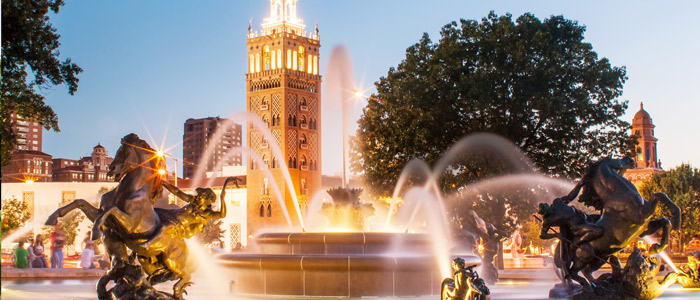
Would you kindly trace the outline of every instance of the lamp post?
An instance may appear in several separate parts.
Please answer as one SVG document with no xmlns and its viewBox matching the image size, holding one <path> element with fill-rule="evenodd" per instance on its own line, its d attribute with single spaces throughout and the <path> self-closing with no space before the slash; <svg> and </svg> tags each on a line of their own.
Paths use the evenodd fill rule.
<svg viewBox="0 0 700 300">
<path fill-rule="evenodd" d="M 160 150 L 156 152 L 156 156 L 164 159 L 164 161 L 166 156 L 169 157 L 175 161 L 174 182 L 173 182 L 175 187 L 177 187 L 177 181 L 178 177 L 177 173 L 178 167 L 178 159 L 169 153 L 166 153 Z M 166 165 L 167 167 L 167 162 Z"/>
</svg>

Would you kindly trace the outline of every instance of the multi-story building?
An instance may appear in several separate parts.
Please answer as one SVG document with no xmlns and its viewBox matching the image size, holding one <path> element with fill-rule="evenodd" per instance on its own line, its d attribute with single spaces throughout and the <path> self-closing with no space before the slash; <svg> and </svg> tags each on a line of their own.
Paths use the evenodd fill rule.
<svg viewBox="0 0 700 300">
<path fill-rule="evenodd" d="M 247 111 L 258 116 L 262 122 L 247 122 L 247 144 L 259 157 L 248 155 L 247 169 L 248 233 L 255 234 L 260 228 L 287 226 L 285 214 L 290 216 L 294 226 L 301 225 L 293 199 L 295 195 L 302 208 L 306 206 L 307 198 L 321 188 L 321 133 L 320 129 L 321 93 L 321 77 L 319 73 L 319 56 L 320 40 L 317 26 L 314 33 L 307 33 L 302 19 L 298 18 L 296 0 L 270 0 L 270 16 L 263 19 L 261 35 L 253 32 L 252 25 L 247 36 L 248 64 L 246 102 Z M 277 199 L 270 187 L 274 181 L 285 199 Z M 284 174 L 285 168 L 290 174 L 294 195 L 290 191 Z M 265 166 L 270 169 L 273 178 L 268 178 L 263 170 Z M 283 200 L 287 211 L 284 212 L 279 200 Z"/>
<path fill-rule="evenodd" d="M 42 128 L 38 122 L 29 120 L 13 113 L 9 116 L 14 124 L 14 129 L 17 136 L 17 142 L 16 149 L 21 150 L 42 151 Z"/>
<path fill-rule="evenodd" d="M 242 165 L 242 157 L 241 152 L 229 153 L 230 149 L 242 146 L 242 126 L 227 119 L 223 119 L 218 117 L 210 117 L 201 119 L 187 119 L 184 125 L 183 144 L 183 178 L 193 178 L 201 163 L 206 163 L 202 173 L 209 172 L 221 172 L 222 166 L 238 166 Z M 202 162 L 202 158 L 206 156 L 208 151 L 209 153 L 206 162 Z M 213 146 L 212 149 L 207 148 Z M 219 165 L 218 169 L 215 167 Z"/>
<path fill-rule="evenodd" d="M 82 157 L 78 160 L 59 158 L 53 159 L 53 176 L 52 178 L 54 182 L 109 182 L 114 180 L 107 175 L 109 165 L 114 159 L 108 156 L 108 151 L 101 145 L 99 144 L 93 148 L 92 156 Z"/>
<path fill-rule="evenodd" d="M 41 151 L 27 150 L 15 150 L 12 154 L 12 158 L 10 164 L 2 168 L 2 182 L 52 182 L 52 156 Z"/>
<path fill-rule="evenodd" d="M 657 153 L 657 144 L 658 140 L 654 135 L 654 125 L 650 116 L 643 108 L 643 104 L 640 102 L 640 109 L 635 115 L 632 122 L 632 134 L 638 136 L 638 141 L 636 149 L 637 157 L 635 158 L 636 164 L 636 168 L 625 171 L 624 176 L 639 188 L 643 182 L 647 180 L 655 173 L 664 172 L 661 168 L 661 162 L 658 158 Z"/>
</svg>

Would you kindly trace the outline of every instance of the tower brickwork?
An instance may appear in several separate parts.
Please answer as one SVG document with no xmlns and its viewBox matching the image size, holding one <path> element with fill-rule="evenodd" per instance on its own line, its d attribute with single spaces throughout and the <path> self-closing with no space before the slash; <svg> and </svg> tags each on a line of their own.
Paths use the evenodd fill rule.
<svg viewBox="0 0 700 300">
<path fill-rule="evenodd" d="M 247 157 L 247 198 L 248 232 L 254 234 L 261 229 L 287 227 L 284 209 L 273 192 L 272 183 L 276 184 L 282 193 L 287 212 L 296 228 L 301 224 L 296 212 L 292 196 L 288 189 L 283 170 L 287 169 L 291 176 L 293 187 L 303 212 L 310 196 L 321 188 L 321 132 L 320 128 L 321 96 L 321 77 L 319 73 L 319 56 L 320 40 L 317 27 L 314 33 L 305 33 L 303 20 L 296 16 L 296 0 L 270 0 L 270 16 L 263 20 L 261 33 L 254 32 L 251 25 L 247 36 L 248 62 L 246 102 L 247 111 L 259 116 L 266 128 L 259 128 L 248 122 L 247 141 L 248 147 L 257 153 L 272 174 L 274 180 L 266 177 L 261 164 L 251 157 Z M 283 157 L 276 157 L 272 149 L 274 144 L 279 145 Z M 264 130 L 270 130 L 272 138 L 265 138 Z"/>
<path fill-rule="evenodd" d="M 657 155 L 657 144 L 658 140 L 654 134 L 655 125 L 653 123 L 649 113 L 644 110 L 642 102 L 640 105 L 640 109 L 635 115 L 632 122 L 632 134 L 638 136 L 638 142 L 636 148 L 636 158 L 635 156 L 636 167 L 625 172 L 624 176 L 639 188 L 643 182 L 647 180 L 655 173 L 664 172 L 661 168 L 661 163 Z"/>
</svg>

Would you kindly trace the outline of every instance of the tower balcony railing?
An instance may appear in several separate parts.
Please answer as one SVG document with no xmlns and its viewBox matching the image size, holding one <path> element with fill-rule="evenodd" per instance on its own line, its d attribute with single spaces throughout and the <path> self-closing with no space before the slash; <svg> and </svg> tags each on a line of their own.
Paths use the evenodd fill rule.
<svg viewBox="0 0 700 300">
<path fill-rule="evenodd" d="M 301 149 L 308 149 L 308 144 L 306 143 L 301 143 L 300 146 Z"/>
<path fill-rule="evenodd" d="M 269 105 L 267 104 L 261 104 L 261 105 L 260 109 L 264 111 L 269 109 Z"/>
<path fill-rule="evenodd" d="M 302 189 L 301 190 L 301 195 L 308 195 L 308 189 L 304 189 L 306 188 Z"/>
<path fill-rule="evenodd" d="M 253 79 L 263 77 L 268 77 L 276 75 L 283 75 L 281 74 L 288 75 L 301 76 L 318 80 L 320 79 L 320 75 L 314 75 L 309 73 L 305 71 L 300 71 L 292 69 L 282 68 L 275 68 L 277 69 L 266 70 L 258 72 L 248 73 L 246 75 L 246 79 Z"/>
<path fill-rule="evenodd" d="M 304 129 L 308 129 L 308 124 L 306 123 L 300 123 L 300 128 Z"/>
<path fill-rule="evenodd" d="M 302 164 L 300 167 L 300 169 L 304 171 L 308 171 L 308 165 L 306 165 Z"/>
<path fill-rule="evenodd" d="M 268 195 L 269 193 L 269 189 L 267 188 L 261 188 L 261 194 L 264 195 Z"/>
<path fill-rule="evenodd" d="M 300 110 L 303 111 L 308 111 L 308 106 L 304 104 L 301 104 L 300 106 Z"/>
<path fill-rule="evenodd" d="M 266 149 L 269 148 L 269 145 L 267 141 L 264 141 L 266 142 L 262 142 L 260 145 L 261 150 L 262 149 Z"/>
</svg>

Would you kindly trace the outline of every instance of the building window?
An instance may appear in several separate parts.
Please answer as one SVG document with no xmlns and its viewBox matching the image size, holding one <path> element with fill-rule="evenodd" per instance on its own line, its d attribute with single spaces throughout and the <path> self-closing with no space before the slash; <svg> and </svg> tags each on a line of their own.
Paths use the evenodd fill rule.
<svg viewBox="0 0 700 300">
<path fill-rule="evenodd" d="M 242 248 L 241 241 L 241 224 L 239 223 L 233 223 L 235 224 L 230 224 L 230 228 L 229 232 L 230 236 L 230 245 L 235 249 L 240 249 L 241 246 Z"/>
<path fill-rule="evenodd" d="M 266 70 L 266 71 L 271 69 L 272 62 L 271 61 L 271 55 L 269 47 L 269 45 L 265 45 L 263 48 L 263 62 L 264 70 Z"/>
<path fill-rule="evenodd" d="M 287 60 L 286 58 L 287 64 L 286 62 L 287 69 L 291 69 L 292 67 L 292 54 L 291 50 L 287 50 Z"/>
<path fill-rule="evenodd" d="M 268 203 L 267 208 L 267 217 L 271 217 L 271 205 L 272 204 Z"/>
<path fill-rule="evenodd" d="M 259 210 L 259 215 L 260 217 L 264 217 L 264 206 L 261 202 Z"/>
</svg>

